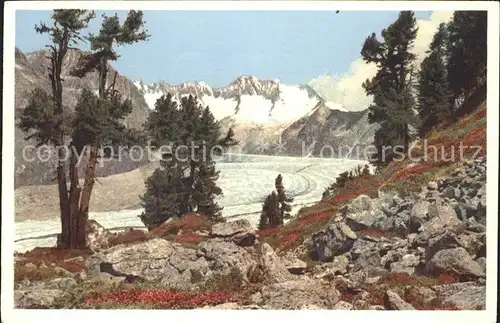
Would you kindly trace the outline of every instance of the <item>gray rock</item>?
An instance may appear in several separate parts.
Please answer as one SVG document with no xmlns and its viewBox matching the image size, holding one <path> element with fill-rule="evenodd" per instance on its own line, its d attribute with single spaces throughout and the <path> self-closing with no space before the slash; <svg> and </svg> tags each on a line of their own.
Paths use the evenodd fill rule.
<svg viewBox="0 0 500 323">
<path fill-rule="evenodd" d="M 416 268 L 420 262 L 420 257 L 417 256 L 412 254 L 408 254 L 404 256 L 403 256 L 401 260 L 390 264 L 390 270 L 391 272 L 402 273 L 407 273 L 411 275 L 415 273 Z"/>
<path fill-rule="evenodd" d="M 86 225 L 86 229 L 87 241 L 89 248 L 94 251 L 99 251 L 108 248 L 110 244 L 111 239 L 117 235 L 112 233 L 101 225 L 95 220 L 88 220 Z"/>
<path fill-rule="evenodd" d="M 340 299 L 340 293 L 328 283 L 316 280 L 306 279 L 301 279 L 297 280 L 291 280 L 284 282 L 264 286 L 261 290 L 262 302 L 266 307 L 274 309 L 300 309 L 306 306 L 318 306 L 316 307 L 331 309 Z"/>
<path fill-rule="evenodd" d="M 416 300 L 422 303 L 427 304 L 431 303 L 437 299 L 437 295 L 435 291 L 432 289 L 427 287 L 421 286 L 407 286 L 406 288 L 406 292 L 411 298 Z"/>
<path fill-rule="evenodd" d="M 344 223 L 340 222 L 330 225 L 326 228 L 313 234 L 311 242 L 310 252 L 312 257 L 321 261 L 328 261 L 332 260 L 334 256 L 344 253 L 350 250 L 354 242 L 357 238 L 356 234 Z"/>
<path fill-rule="evenodd" d="M 271 247 L 265 242 L 261 247 L 260 254 L 261 254 L 259 263 L 263 272 L 264 277 L 267 283 L 278 283 L 293 279 L 292 275 L 290 273 L 287 268 Z"/>
<path fill-rule="evenodd" d="M 139 278 L 159 285 L 182 290 L 189 290 L 204 284 L 216 274 L 224 276 L 237 271 L 244 279 L 247 275 L 249 268 L 257 264 L 256 257 L 246 250 L 229 241 L 221 239 L 213 239 L 201 242 L 196 249 L 183 247 L 179 244 L 160 239 L 153 239 L 145 242 L 131 245 L 119 245 L 93 255 L 87 259 L 86 263 L 88 279 L 95 280 L 110 279 L 101 274 L 106 273 L 113 276 L 124 277 L 128 279 L 135 279 Z"/>
<path fill-rule="evenodd" d="M 410 213 L 411 217 L 414 217 L 422 219 L 426 219 L 428 215 L 428 210 L 431 204 L 428 201 L 424 200 L 419 200 L 417 201 L 416 201 L 411 209 Z"/>
<path fill-rule="evenodd" d="M 220 304 L 213 306 L 207 305 L 199 309 L 210 309 L 229 310 L 257 310 L 262 308 L 257 305 L 253 304 L 247 305 L 241 305 L 237 303 L 231 302 L 233 303 L 226 303 Z"/>
<path fill-rule="evenodd" d="M 369 196 L 365 195 L 360 195 L 353 200 L 348 206 L 345 216 L 347 224 L 354 230 L 358 230 L 365 227 L 371 227 L 376 220 L 382 218 L 386 217 L 384 212 L 379 209 L 380 205 L 377 205 Z"/>
<path fill-rule="evenodd" d="M 377 244 L 371 241 L 367 241 L 364 237 L 363 239 L 358 239 L 354 242 L 351 250 L 352 260 L 356 260 L 361 254 L 368 252 L 373 249 L 377 248 L 377 245 Z M 381 246 L 378 246 L 379 250 Z"/>
<path fill-rule="evenodd" d="M 479 264 L 483 271 L 484 272 L 486 273 L 486 263 L 487 265 L 486 257 L 481 257 L 477 259 L 476 258 L 476 262 Z"/>
<path fill-rule="evenodd" d="M 472 259 L 464 248 L 458 247 L 458 248 L 442 250 L 437 252 L 427 264 L 425 269 L 428 273 L 436 275 L 445 272 L 451 272 L 461 276 L 472 277 L 485 277 L 485 274 L 480 265 Z"/>
<path fill-rule="evenodd" d="M 432 287 L 443 301 L 443 303 L 449 303 L 454 304 L 458 308 L 464 310 L 474 310 L 478 308 L 485 309 L 486 305 L 486 286 L 477 284 L 474 282 L 464 282 L 466 283 L 445 284 Z"/>
<path fill-rule="evenodd" d="M 315 267 L 314 274 L 315 272 L 315 278 L 320 279 L 327 279 L 332 278 L 339 274 L 344 274 L 347 272 L 347 268 L 349 264 L 349 259 L 344 255 L 341 255 L 334 257 L 333 262 L 323 263 Z"/>
<path fill-rule="evenodd" d="M 428 209 L 428 214 L 430 218 L 439 218 L 443 224 L 450 224 L 455 223 L 459 221 L 456 213 L 452 206 L 451 206 L 447 204 L 443 204 L 438 201 L 431 204 Z"/>
<path fill-rule="evenodd" d="M 432 181 L 428 183 L 427 188 L 430 190 L 437 190 L 438 188 L 438 183 L 434 181 Z"/>
<path fill-rule="evenodd" d="M 368 310 L 370 306 L 368 302 L 364 300 L 358 299 L 353 302 L 353 306 L 355 310 Z"/>
<path fill-rule="evenodd" d="M 64 295 L 63 291 L 59 289 L 33 289 L 29 290 L 14 290 L 14 308 L 53 308 L 54 304 L 56 300 Z"/>
<path fill-rule="evenodd" d="M 283 257 L 281 259 L 284 265 L 290 273 L 295 274 L 303 274 L 307 267 L 307 263 L 297 258 L 296 256 L 289 252 Z"/>
<path fill-rule="evenodd" d="M 248 220 L 241 219 L 238 220 L 220 223 L 213 225 L 211 229 L 211 235 L 214 237 L 229 238 L 236 244 L 240 246 L 249 246 L 253 245 L 256 239 L 256 235 L 255 230 Z"/>
<path fill-rule="evenodd" d="M 362 268 L 365 269 L 371 267 L 379 267 L 381 264 L 381 258 L 380 254 L 378 250 L 372 250 L 363 253 L 356 259 L 355 264 L 358 268 Z"/>
<path fill-rule="evenodd" d="M 389 290 L 385 292 L 384 299 L 384 304 L 387 309 L 392 310 L 415 310 L 415 308 L 410 304 L 404 301 L 396 292 Z"/>
<path fill-rule="evenodd" d="M 354 308 L 353 304 L 343 301 L 339 301 L 338 303 L 334 305 L 332 309 L 337 310 L 353 310 Z"/>
<path fill-rule="evenodd" d="M 452 187 L 448 187 L 444 192 L 443 196 L 448 198 L 453 199 L 460 197 L 461 193 L 460 189 Z"/>
<path fill-rule="evenodd" d="M 49 289 L 56 289 L 67 290 L 71 287 L 77 284 L 76 280 L 72 278 L 68 277 L 64 278 L 57 278 L 50 281 L 46 284 L 46 288 Z"/>
</svg>

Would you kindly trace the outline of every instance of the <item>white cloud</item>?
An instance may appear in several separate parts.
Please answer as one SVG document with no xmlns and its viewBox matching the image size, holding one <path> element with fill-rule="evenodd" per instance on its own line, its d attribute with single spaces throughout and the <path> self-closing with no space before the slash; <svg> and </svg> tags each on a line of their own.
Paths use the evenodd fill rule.
<svg viewBox="0 0 500 323">
<path fill-rule="evenodd" d="M 366 96 L 362 84 L 365 80 L 374 76 L 376 72 L 376 67 L 372 64 L 366 64 L 361 57 L 353 61 L 350 65 L 347 73 L 339 76 L 325 75 L 320 76 L 310 81 L 309 85 L 327 100 L 340 104 L 349 110 L 356 111 L 366 109 L 372 101 L 371 97 Z M 417 67 L 426 55 L 425 54 L 440 23 L 449 21 L 453 15 L 453 11 L 440 11 L 434 13 L 427 19 L 421 19 L 417 20 L 418 31 L 413 50 L 417 57 Z"/>
</svg>

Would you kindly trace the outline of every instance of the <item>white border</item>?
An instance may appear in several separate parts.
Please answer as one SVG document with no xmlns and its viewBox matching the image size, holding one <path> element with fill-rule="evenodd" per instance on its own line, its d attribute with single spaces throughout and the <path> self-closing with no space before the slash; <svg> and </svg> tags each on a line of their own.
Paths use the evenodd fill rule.
<svg viewBox="0 0 500 323">
<path fill-rule="evenodd" d="M 134 322 L 149 320 L 180 322 L 198 320 L 205 322 L 234 322 L 235 318 L 247 322 L 253 322 L 263 319 L 276 319 L 298 321 L 340 319 L 365 322 L 368 314 L 371 322 L 403 321 L 407 323 L 424 321 L 479 322 L 495 322 L 497 274 L 498 182 L 498 146 L 499 130 L 497 121 L 499 114 L 498 88 L 499 54 L 499 6 L 498 2 L 474 1 L 467 2 L 459 1 L 346 1 L 342 2 L 324 1 L 131 1 L 10 1 L 5 3 L 4 30 L 3 118 L 2 185 L 2 292 L 1 296 L 2 310 L 2 322 L 57 322 L 98 320 L 107 321 Z M 154 10 L 289 10 L 326 11 L 344 10 L 359 11 L 394 11 L 405 10 L 428 11 L 469 10 L 488 10 L 488 68 L 487 117 L 490 121 L 487 128 L 487 149 L 488 153 L 487 170 L 488 218 L 487 237 L 487 311 L 458 311 L 454 312 L 436 311 L 372 311 L 368 313 L 364 311 L 212 311 L 208 313 L 203 310 L 156 311 L 120 310 L 111 311 L 101 310 L 86 310 L 84 316 L 77 310 L 21 310 L 13 309 L 13 293 L 14 207 L 14 144 L 14 118 L 15 42 L 15 10 L 50 10 L 56 8 L 82 8 L 100 10 L 127 10 L 131 9 Z"/>
</svg>

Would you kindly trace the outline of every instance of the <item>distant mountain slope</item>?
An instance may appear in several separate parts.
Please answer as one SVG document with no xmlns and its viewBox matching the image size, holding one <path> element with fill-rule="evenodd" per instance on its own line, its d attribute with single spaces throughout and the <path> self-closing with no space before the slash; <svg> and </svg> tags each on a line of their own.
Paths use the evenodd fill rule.
<svg viewBox="0 0 500 323">
<path fill-rule="evenodd" d="M 47 67 L 49 66 L 48 51 L 44 50 L 25 54 L 16 47 L 15 52 L 15 114 L 17 119 L 28 102 L 30 92 L 37 87 L 41 87 L 50 93 L 50 82 L 47 77 Z M 16 166 L 15 179 L 15 185 L 46 184 L 51 182 L 55 177 L 55 158 L 43 163 L 39 160 L 29 161 L 23 157 L 23 148 L 34 143 L 23 140 L 25 136 L 16 126 L 15 135 L 16 146 L 15 155 Z M 69 75 L 69 71 L 74 67 L 81 53 L 77 51 L 70 50 L 65 58 L 63 75 L 64 81 L 63 103 L 70 111 L 74 108 L 82 88 L 86 88 L 97 91 L 98 87 L 98 81 L 96 72 L 81 79 Z M 126 118 L 125 123 L 132 128 L 140 128 L 146 119 L 150 111 L 142 95 L 129 79 L 117 72 L 116 83 L 116 89 L 127 98 L 131 99 L 133 106 L 132 113 Z M 131 170 L 137 167 L 140 162 L 133 162 L 125 156 L 122 162 L 116 161 L 106 162 L 104 166 L 97 169 L 97 176 L 105 176 Z M 116 70 L 111 66 L 107 82 L 112 82 Z M 27 154 L 31 159 L 31 154 Z"/>
<path fill-rule="evenodd" d="M 278 141 L 283 130 L 296 121 L 308 115 L 318 106 L 323 106 L 329 110 L 334 109 L 346 111 L 343 107 L 332 102 L 327 102 L 307 85 L 288 85 L 280 83 L 279 80 L 261 80 L 253 76 L 240 76 L 225 87 L 213 88 L 203 82 L 195 82 L 173 85 L 163 82 L 146 85 L 141 80 L 134 83 L 143 94 L 151 109 L 154 109 L 154 105 L 157 99 L 165 94 L 171 93 L 177 101 L 183 96 L 192 95 L 196 96 L 204 105 L 209 106 L 216 119 L 220 121 L 223 133 L 232 127 L 235 132 L 236 139 L 240 142 L 239 151 L 246 153 L 270 153 L 269 148 Z"/>
<path fill-rule="evenodd" d="M 324 105 L 319 105 L 311 114 L 303 117 L 295 122 L 282 132 L 282 141 L 286 147 L 288 154 L 304 156 L 309 155 L 324 157 L 335 157 L 342 158 L 346 157 L 356 159 L 364 159 L 369 156 L 364 156 L 364 149 L 372 143 L 374 134 L 378 126 L 375 124 L 370 125 L 368 122 L 368 110 L 352 112 L 334 110 L 330 109 Z"/>
</svg>

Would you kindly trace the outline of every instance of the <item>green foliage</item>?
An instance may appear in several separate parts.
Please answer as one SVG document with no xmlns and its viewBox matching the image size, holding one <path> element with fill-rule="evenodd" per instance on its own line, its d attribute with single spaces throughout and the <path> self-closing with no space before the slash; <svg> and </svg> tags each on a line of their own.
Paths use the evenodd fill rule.
<svg viewBox="0 0 500 323">
<path fill-rule="evenodd" d="M 34 138 L 39 146 L 50 143 L 55 145 L 57 142 L 57 135 L 58 121 L 60 117 L 57 113 L 57 109 L 54 103 L 53 97 L 43 90 L 39 88 L 35 88 L 30 94 L 28 104 L 23 111 L 18 125 L 22 131 L 28 134 L 26 138 L 28 140 Z"/>
<path fill-rule="evenodd" d="M 386 29 L 382 31 L 383 42 L 379 41 L 374 33 L 366 39 L 361 52 L 364 60 L 368 63 L 375 63 L 378 68 L 377 75 L 370 80 L 366 80 L 363 85 L 367 95 L 373 95 L 374 103 L 370 106 L 369 123 L 379 123 L 380 127 L 375 134 L 374 144 L 378 151 L 373 156 L 374 164 L 386 164 L 392 160 L 393 155 L 385 156 L 382 153 L 384 146 L 393 147 L 401 143 L 405 152 L 408 148 L 410 139 L 409 127 L 414 123 L 414 117 L 412 109 L 414 105 L 412 92 L 413 84 L 413 63 L 416 57 L 411 51 L 417 32 L 415 17 L 413 11 L 401 11 L 397 20 Z"/>
<path fill-rule="evenodd" d="M 131 144 L 136 141 L 131 138 L 138 134 L 133 131 L 127 131 L 123 121 L 128 114 L 132 111 L 132 105 L 130 100 L 121 100 L 120 96 L 116 93 L 108 99 L 101 99 L 89 90 L 84 89 L 75 107 L 74 119 L 72 125 L 73 133 L 72 137 L 74 145 L 80 150 L 85 146 L 94 143 L 101 145 L 114 146 L 125 143 Z M 115 153 L 118 150 L 114 149 Z"/>
<path fill-rule="evenodd" d="M 77 45 L 79 41 L 85 40 L 80 34 L 81 30 L 87 28 L 90 22 L 95 16 L 94 11 L 75 9 L 58 9 L 53 10 L 52 17 L 53 25 L 49 27 L 46 23 L 41 23 L 39 26 L 35 24 L 35 31 L 41 34 L 45 33 L 49 34 L 51 41 L 54 45 L 50 45 L 46 46 L 63 53 L 66 54 L 66 49 L 73 45 Z M 64 55 L 56 58 L 63 60 Z"/>
<path fill-rule="evenodd" d="M 429 56 L 423 60 L 419 74 L 418 97 L 418 109 L 420 118 L 419 135 L 423 137 L 435 126 L 441 121 L 449 118 L 452 112 L 452 93 L 448 81 L 445 62 L 446 56 L 447 29 L 443 22 L 434 36 L 433 40 L 430 47 Z"/>
<path fill-rule="evenodd" d="M 269 195 L 267 196 L 264 202 L 259 223 L 258 228 L 260 230 L 264 230 L 262 229 L 277 227 L 283 224 L 283 218 L 280 217 L 279 201 L 277 193 L 274 191 Z"/>
<path fill-rule="evenodd" d="M 216 182 L 219 177 L 219 171 L 216 171 L 214 162 L 212 161 L 200 164 L 197 178 L 194 185 L 193 199 L 198 206 L 197 212 L 205 215 L 213 221 L 223 221 L 221 212 L 222 208 L 215 202 L 215 198 L 222 195 L 222 191 L 216 184 Z"/>
<path fill-rule="evenodd" d="M 165 167 L 156 169 L 150 177 L 146 181 L 146 192 L 141 198 L 141 205 L 145 210 L 140 216 L 141 220 L 149 230 L 156 228 L 170 218 L 177 218 L 181 216 L 184 198 L 188 191 L 183 184 L 184 179 L 180 170 L 174 167 L 168 168 Z"/>
<path fill-rule="evenodd" d="M 285 191 L 282 181 L 283 179 L 280 173 L 275 180 L 275 185 L 276 191 L 274 191 L 269 195 L 266 198 L 264 202 L 258 227 L 259 231 L 268 228 L 274 228 L 283 225 L 283 220 L 292 217 L 290 213 L 292 209 L 291 202 L 293 202 L 293 198 L 287 197 Z"/>
<path fill-rule="evenodd" d="M 479 84 L 486 79 L 487 45 L 487 11 L 454 11 L 453 20 L 449 23 L 448 28 L 449 37 L 447 46 L 448 56 L 448 81 L 453 92 L 455 99 L 468 94 Z"/>
<path fill-rule="evenodd" d="M 221 213 L 222 209 L 214 200 L 223 193 L 216 183 L 219 175 L 212 157 L 212 153 L 221 153 L 223 149 L 235 143 L 233 138 L 234 134 L 231 129 L 226 136 L 221 139 L 219 123 L 214 118 L 208 107 L 201 106 L 196 98 L 192 96 L 182 98 L 180 104 L 174 101 L 172 94 L 167 94 L 158 99 L 155 105 L 155 110 L 149 116 L 145 124 L 146 131 L 153 145 L 160 149 L 163 159 L 161 163 L 162 171 L 177 173 L 175 177 L 150 178 L 152 182 L 160 181 L 154 185 L 162 186 L 162 190 L 176 194 L 174 199 L 165 197 L 164 205 L 173 204 L 173 211 L 152 211 L 146 210 L 142 218 L 147 227 L 156 226 L 172 216 L 181 216 L 187 212 L 194 211 L 201 213 L 214 221 L 222 221 Z M 144 197 L 144 203 L 157 203 L 149 200 L 155 198 L 148 192 Z"/>
<path fill-rule="evenodd" d="M 352 170 L 346 171 L 342 173 L 336 178 L 334 183 L 333 183 L 327 188 L 323 194 L 323 200 L 333 195 L 341 189 L 346 187 L 348 183 L 349 183 L 361 178 L 365 178 L 371 176 L 368 164 L 363 167 L 359 165 Z"/>
<path fill-rule="evenodd" d="M 91 52 L 80 57 L 79 63 L 76 69 L 72 71 L 72 75 L 83 77 L 89 73 L 96 71 L 100 72 L 101 80 L 99 81 L 105 83 L 106 79 L 108 61 L 116 61 L 119 57 L 113 46 L 119 46 L 136 43 L 141 41 L 145 41 L 150 37 L 144 27 L 143 15 L 142 11 L 131 10 L 123 24 L 120 24 L 119 18 L 117 14 L 112 16 L 102 15 L 103 21 L 98 34 L 90 34 L 87 38 L 91 46 Z M 111 93 L 109 88 L 105 92 L 100 88 L 100 96 L 103 97 Z"/>
</svg>

